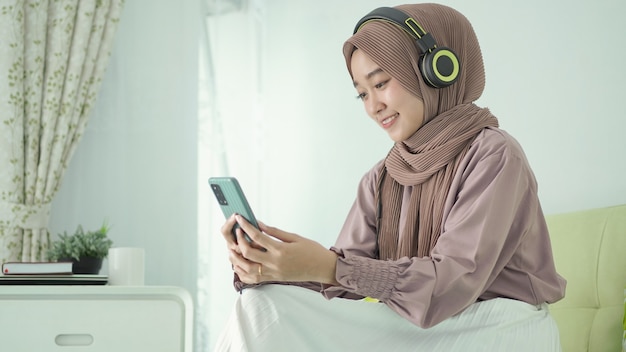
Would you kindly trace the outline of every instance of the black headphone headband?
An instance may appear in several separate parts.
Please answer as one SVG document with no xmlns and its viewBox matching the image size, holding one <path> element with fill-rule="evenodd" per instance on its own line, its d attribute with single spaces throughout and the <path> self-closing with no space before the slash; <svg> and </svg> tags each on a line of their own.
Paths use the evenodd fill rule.
<svg viewBox="0 0 626 352">
<path fill-rule="evenodd" d="M 413 18 L 401 11 L 390 7 L 380 7 L 370 12 L 359 21 L 355 27 L 353 34 L 358 32 L 363 25 L 369 21 L 378 20 L 384 21 L 395 25 L 402 29 L 415 39 L 422 53 L 429 52 L 436 48 L 437 45 L 435 40 L 431 34 L 426 32 Z"/>
<path fill-rule="evenodd" d="M 458 77 L 460 70 L 460 64 L 457 56 L 451 49 L 444 47 L 438 47 L 436 41 L 432 35 L 424 30 L 422 26 L 413 18 L 402 11 L 394 8 L 386 7 L 381 7 L 372 11 L 359 20 L 354 29 L 353 34 L 356 34 L 368 21 L 378 20 L 394 24 L 406 32 L 414 39 L 422 54 L 422 58 L 418 64 L 423 77 L 428 84 L 435 88 L 442 88 L 450 85 L 454 83 Z"/>
</svg>

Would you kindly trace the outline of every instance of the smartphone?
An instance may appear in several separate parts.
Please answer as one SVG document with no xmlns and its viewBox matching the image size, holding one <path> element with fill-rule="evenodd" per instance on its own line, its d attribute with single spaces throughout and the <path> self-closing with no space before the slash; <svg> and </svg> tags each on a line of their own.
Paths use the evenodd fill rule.
<svg viewBox="0 0 626 352">
<path fill-rule="evenodd" d="M 211 177 L 209 180 L 209 184 L 225 217 L 228 218 L 234 213 L 238 213 L 242 216 L 255 227 L 258 229 L 258 223 L 238 181 L 235 177 Z M 233 235 L 236 241 L 236 228 L 240 227 L 236 223 L 233 229 Z M 244 236 L 247 241 L 251 243 L 252 242 L 249 236 L 244 231 Z"/>
</svg>

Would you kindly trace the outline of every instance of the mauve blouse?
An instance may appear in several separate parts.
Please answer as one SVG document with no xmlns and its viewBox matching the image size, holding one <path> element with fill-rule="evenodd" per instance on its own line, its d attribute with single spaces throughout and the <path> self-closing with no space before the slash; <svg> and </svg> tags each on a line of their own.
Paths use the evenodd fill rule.
<svg viewBox="0 0 626 352">
<path fill-rule="evenodd" d="M 536 180 L 522 149 L 515 139 L 504 131 L 496 128 L 488 128 L 481 132 L 472 144 L 454 179 L 445 204 L 441 235 L 430 257 L 416 257 L 385 261 L 375 259 L 376 243 L 376 203 L 374 197 L 381 161 L 365 174 L 359 185 L 356 198 L 333 249 L 338 255 L 336 278 L 341 286 L 325 287 L 322 292 L 329 299 L 334 297 L 357 298 L 368 296 L 378 299 L 402 316 L 420 327 L 430 327 L 462 311 L 474 302 L 499 297 L 520 300 L 534 305 L 555 302 L 564 296 L 566 282 L 556 271 L 547 227 L 537 194 Z M 402 225 L 412 187 L 405 187 L 400 221 Z"/>
</svg>

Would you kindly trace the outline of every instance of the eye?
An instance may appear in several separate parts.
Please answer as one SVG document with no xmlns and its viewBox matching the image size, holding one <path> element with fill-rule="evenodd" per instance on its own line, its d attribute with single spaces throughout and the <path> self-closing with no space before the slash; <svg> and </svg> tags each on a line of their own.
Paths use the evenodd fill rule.
<svg viewBox="0 0 626 352">
<path fill-rule="evenodd" d="M 367 95 L 366 93 L 359 93 L 355 98 L 360 100 L 364 100 Z"/>
<path fill-rule="evenodd" d="M 379 89 L 385 86 L 389 81 L 390 80 L 386 80 L 376 84 L 375 87 L 377 89 Z"/>
</svg>

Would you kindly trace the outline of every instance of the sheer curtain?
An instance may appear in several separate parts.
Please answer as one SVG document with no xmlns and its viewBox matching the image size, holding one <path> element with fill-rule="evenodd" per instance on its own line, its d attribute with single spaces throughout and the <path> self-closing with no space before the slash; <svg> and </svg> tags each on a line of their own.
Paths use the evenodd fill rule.
<svg viewBox="0 0 626 352">
<path fill-rule="evenodd" d="M 46 251 L 49 240 L 48 225 L 51 202 L 84 130 L 107 64 L 114 35 L 123 6 L 124 0 L 85 0 L 39 1 L 3 1 L 0 10 L 0 77 L 0 156 L 0 262 L 13 261 L 37 261 L 46 259 Z"/>
<path fill-rule="evenodd" d="M 262 63 L 260 55 L 264 32 L 263 23 L 263 1 L 210 1 L 206 11 L 204 38 L 200 44 L 198 173 L 200 182 L 205 184 L 199 188 L 198 209 L 198 269 L 197 324 L 196 335 L 199 351 L 210 351 L 237 296 L 228 285 L 233 279 L 223 241 L 218 231 L 224 220 L 207 183 L 209 176 L 237 175 L 245 190 L 247 196 L 252 204 L 258 203 L 257 185 L 260 181 L 261 163 L 264 148 L 262 139 L 263 109 L 260 100 L 260 67 Z"/>
<path fill-rule="evenodd" d="M 265 222 L 311 238 L 327 246 L 332 245 L 353 199 L 355 186 L 365 170 L 386 153 L 387 138 L 363 117 L 362 107 L 354 98 L 354 89 L 345 70 L 341 49 L 346 33 L 351 33 L 354 14 L 366 11 L 353 8 L 355 4 L 296 2 L 289 0 L 253 0 L 227 11 L 210 13 L 206 18 L 206 37 L 202 42 L 199 91 L 202 104 L 199 121 L 198 176 L 200 184 L 198 202 L 198 248 L 197 335 L 202 351 L 210 350 L 225 325 L 237 296 L 232 287 L 232 272 L 219 230 L 224 220 L 207 182 L 208 177 L 226 175 L 238 178 L 257 217 Z M 341 170 L 332 176 L 321 170 Z M 369 10 L 373 1 L 360 6 Z"/>
</svg>

